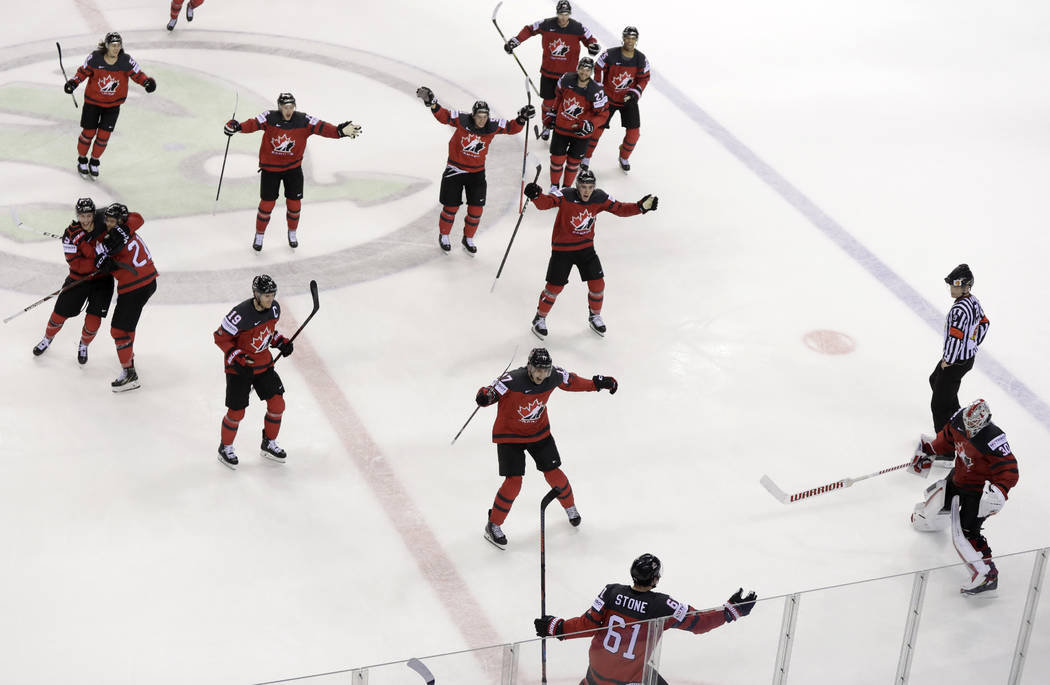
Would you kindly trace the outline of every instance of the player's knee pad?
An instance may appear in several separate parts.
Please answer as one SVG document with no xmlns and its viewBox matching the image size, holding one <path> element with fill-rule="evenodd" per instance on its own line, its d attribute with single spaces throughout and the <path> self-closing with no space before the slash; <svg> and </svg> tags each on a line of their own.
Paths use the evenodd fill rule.
<svg viewBox="0 0 1050 685">
<path fill-rule="evenodd" d="M 587 281 L 589 292 L 595 295 L 601 295 L 604 291 L 605 285 L 604 278 L 600 278 Z"/>
<path fill-rule="evenodd" d="M 925 491 L 923 501 L 916 504 L 911 517 L 911 523 L 916 530 L 927 532 L 933 532 L 947 529 L 951 523 L 949 511 L 945 506 L 945 491 L 947 484 L 946 479 L 940 479 L 928 487 Z"/>
<path fill-rule="evenodd" d="M 266 400 L 267 404 L 267 413 L 279 415 L 283 414 L 286 405 L 282 394 L 277 394 Z"/>
<path fill-rule="evenodd" d="M 301 206 L 302 202 L 298 199 L 286 199 L 286 208 L 288 211 L 297 212 L 301 210 Z"/>
<path fill-rule="evenodd" d="M 231 409 L 227 408 L 227 417 L 231 422 L 238 423 L 244 418 L 245 413 L 245 409 Z"/>
</svg>

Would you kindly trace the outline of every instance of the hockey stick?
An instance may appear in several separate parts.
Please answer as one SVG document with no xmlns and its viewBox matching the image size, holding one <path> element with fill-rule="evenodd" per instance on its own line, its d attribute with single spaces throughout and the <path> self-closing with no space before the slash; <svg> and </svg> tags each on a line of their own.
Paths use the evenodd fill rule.
<svg viewBox="0 0 1050 685">
<path fill-rule="evenodd" d="M 526 169 L 528 153 L 528 144 L 529 140 L 528 133 L 528 118 L 523 127 L 525 141 L 524 142 L 524 147 L 522 167 L 521 178 L 521 188 L 519 196 L 519 214 L 522 210 L 524 205 L 524 190 Z M 527 105 L 531 107 L 531 90 L 526 86 L 527 101 Z"/>
<path fill-rule="evenodd" d="M 451 444 L 454 445 L 456 441 L 477 413 L 481 407 L 480 405 L 476 407 L 467 420 L 451 441 Z M 504 370 L 497 378 L 501 378 L 506 373 L 516 356 L 519 346 L 516 345 L 511 358 Z"/>
<path fill-rule="evenodd" d="M 214 215 L 216 210 L 221 190 L 221 186 L 224 175 L 225 167 L 232 135 L 228 135 L 227 138 L 227 142 L 219 178 L 215 201 L 213 206 L 212 215 Z M 239 91 L 235 91 L 235 106 L 231 119 L 236 119 L 236 113 L 239 103 Z"/>
<path fill-rule="evenodd" d="M 849 487 L 858 482 L 911 466 L 911 461 L 887 468 L 865 475 L 853 478 L 847 478 L 794 494 L 787 494 L 771 480 L 768 475 L 763 475 L 760 481 L 767 491 L 783 504 L 787 504 L 835 490 Z"/>
<path fill-rule="evenodd" d="M 539 98 L 540 94 L 524 67 L 515 53 L 512 50 L 511 54 L 524 74 L 529 85 Z M 497 23 L 497 15 L 499 10 L 503 3 L 502 0 L 495 6 L 492 16 L 492 22 L 505 44 L 506 44 L 507 40 L 504 34 Z"/>
<path fill-rule="evenodd" d="M 540 505 L 540 581 L 541 617 L 546 616 L 545 595 L 545 509 L 560 493 L 559 488 L 552 488 L 542 499 Z M 541 639 L 541 684 L 546 685 L 547 681 L 547 660 L 546 639 Z"/>
<path fill-rule="evenodd" d="M 60 68 L 62 72 L 64 78 L 67 83 L 69 79 L 66 74 L 63 63 L 62 56 L 62 52 L 61 48 L 60 43 L 56 41 L 56 45 L 58 52 L 58 56 L 60 64 Z M 71 97 L 73 100 L 75 108 L 80 108 L 73 93 L 70 93 Z"/>
<path fill-rule="evenodd" d="M 434 676 L 427 666 L 423 664 L 418 658 L 412 658 L 405 664 L 411 669 L 420 675 L 425 681 L 427 685 L 434 685 L 436 681 Z"/>
<path fill-rule="evenodd" d="M 490 288 L 490 293 L 494 291 L 495 286 L 502 272 L 508 257 L 511 248 L 523 218 L 524 212 L 530 202 L 527 197 L 519 213 L 519 216 L 502 260 L 492 285 Z M 543 165 L 537 164 L 536 168 L 536 172 L 533 183 L 537 182 Z"/>
<path fill-rule="evenodd" d="M 18 213 L 14 206 L 9 206 L 9 212 L 11 217 L 17 228 L 38 234 L 48 238 L 58 239 L 62 239 L 63 236 L 31 227 L 22 222 Z"/>
<path fill-rule="evenodd" d="M 294 341 L 318 311 L 319 309 L 319 302 L 318 287 L 315 280 L 311 280 L 309 286 L 313 303 L 312 311 L 287 342 L 290 343 Z M 283 353 L 280 350 L 274 359 L 274 364 L 282 357 Z"/>
</svg>

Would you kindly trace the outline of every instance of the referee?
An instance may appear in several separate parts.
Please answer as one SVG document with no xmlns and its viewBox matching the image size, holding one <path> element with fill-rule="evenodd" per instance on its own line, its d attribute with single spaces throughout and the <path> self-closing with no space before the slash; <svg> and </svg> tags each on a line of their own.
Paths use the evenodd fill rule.
<svg viewBox="0 0 1050 685">
<path fill-rule="evenodd" d="M 950 287 L 950 292 L 954 302 L 947 315 L 944 334 L 943 355 L 928 380 L 932 391 L 931 408 L 935 432 L 939 432 L 960 407 L 958 393 L 963 376 L 973 367 L 978 347 L 984 340 L 990 323 L 979 301 L 970 292 L 975 277 L 967 264 L 960 264 L 952 270 L 944 280 Z"/>
</svg>

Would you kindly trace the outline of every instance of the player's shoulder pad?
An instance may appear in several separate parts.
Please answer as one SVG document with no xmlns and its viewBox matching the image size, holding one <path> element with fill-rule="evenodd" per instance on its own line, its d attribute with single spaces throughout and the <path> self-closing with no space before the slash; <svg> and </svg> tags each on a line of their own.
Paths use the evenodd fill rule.
<svg viewBox="0 0 1050 685">
<path fill-rule="evenodd" d="M 578 80 L 578 75 L 574 72 L 567 72 L 560 77 L 558 82 L 561 87 L 566 88 L 576 87 Z"/>
<path fill-rule="evenodd" d="M 607 192 L 597 187 L 592 193 L 589 202 L 592 203 L 602 203 L 606 201 L 612 202 L 616 202 L 616 200 L 610 196 Z"/>
<path fill-rule="evenodd" d="M 281 308 L 279 302 L 275 299 L 272 304 L 271 311 L 273 312 L 275 319 L 279 319 L 281 315 Z"/>
<path fill-rule="evenodd" d="M 994 423 L 990 423 L 970 440 L 974 445 L 980 449 L 982 453 L 997 453 L 1005 456 L 1011 454 L 1011 450 L 1005 432 Z"/>
<path fill-rule="evenodd" d="M 599 593 L 592 605 L 592 609 L 597 612 L 601 612 L 603 610 L 610 592 L 619 586 L 618 584 L 612 583 L 606 585 Z"/>
<path fill-rule="evenodd" d="M 279 112 L 276 110 L 266 110 L 258 115 L 256 118 L 259 124 L 276 123 Z"/>
<path fill-rule="evenodd" d="M 584 34 L 585 28 L 581 22 L 575 19 L 570 18 L 568 25 L 561 31 L 564 33 L 568 33 L 580 35 Z"/>
<path fill-rule="evenodd" d="M 221 322 L 220 327 L 231 336 L 235 336 L 242 330 L 241 323 L 247 321 L 252 314 L 253 304 L 252 299 L 248 299 L 234 306 Z"/>
<path fill-rule="evenodd" d="M 118 59 L 118 66 L 120 66 L 127 70 L 139 71 L 139 67 L 136 60 L 133 59 L 128 53 L 123 52 Z"/>
</svg>

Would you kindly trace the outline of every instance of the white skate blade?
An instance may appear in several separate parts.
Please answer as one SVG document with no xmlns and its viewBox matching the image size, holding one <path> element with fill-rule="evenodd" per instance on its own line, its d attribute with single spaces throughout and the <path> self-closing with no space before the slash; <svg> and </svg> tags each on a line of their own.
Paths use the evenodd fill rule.
<svg viewBox="0 0 1050 685">
<path fill-rule="evenodd" d="M 260 450 L 260 456 L 261 456 L 275 462 L 283 464 L 286 463 L 286 459 L 278 457 L 270 453 L 265 450 Z"/>
<path fill-rule="evenodd" d="M 114 393 L 121 393 L 140 388 L 140 382 L 136 380 L 121 386 L 111 388 Z"/>
<path fill-rule="evenodd" d="M 238 465 L 229 463 L 225 460 L 219 455 L 217 455 L 217 458 L 220 463 L 232 470 L 237 470 Z"/>
</svg>

